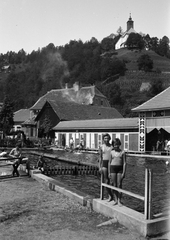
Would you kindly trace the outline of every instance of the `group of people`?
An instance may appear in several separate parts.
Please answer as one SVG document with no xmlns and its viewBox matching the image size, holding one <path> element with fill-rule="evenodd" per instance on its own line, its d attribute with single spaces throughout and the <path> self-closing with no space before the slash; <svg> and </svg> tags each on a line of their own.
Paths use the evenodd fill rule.
<svg viewBox="0 0 170 240">
<path fill-rule="evenodd" d="M 103 182 L 107 184 L 111 185 L 115 187 L 122 188 L 122 182 L 125 176 L 126 170 L 126 157 L 125 152 L 121 150 L 120 145 L 121 147 L 121 142 L 119 138 L 116 138 L 111 144 L 110 142 L 111 138 L 109 134 L 107 133 L 103 135 L 103 144 L 100 146 L 99 151 L 99 169 L 103 177 Z M 106 188 L 106 189 L 109 196 L 108 202 L 113 201 L 113 205 L 119 204 L 117 205 L 121 206 L 122 205 L 121 200 L 121 193 L 117 191 L 113 191 L 109 188 Z"/>
<path fill-rule="evenodd" d="M 19 174 L 18 168 L 19 169 L 20 164 L 22 164 L 22 158 L 23 160 L 21 149 L 19 144 L 17 144 L 15 148 L 12 149 L 8 156 L 14 158 L 15 160 L 13 162 L 13 170 L 12 175 L 15 176 L 15 173 L 17 177 L 21 176 Z M 43 156 L 39 156 L 37 164 L 37 168 L 43 173 L 44 173 L 45 164 L 46 164 L 44 160 Z M 30 168 L 31 170 L 30 164 L 30 160 L 29 157 L 26 161 L 26 170 L 27 174 L 30 178 L 31 175 L 30 174 Z"/>
<path fill-rule="evenodd" d="M 16 147 L 12 149 L 8 156 L 14 158 L 13 165 L 13 170 L 12 175 L 15 176 L 15 173 L 18 178 L 20 175 L 18 170 L 20 165 L 21 163 L 22 165 L 22 158 L 23 160 L 21 149 L 21 147 L 19 143 L 15 145 L 17 146 Z M 26 161 L 26 171 L 29 177 L 30 177 L 30 162 L 29 157 Z"/>
</svg>

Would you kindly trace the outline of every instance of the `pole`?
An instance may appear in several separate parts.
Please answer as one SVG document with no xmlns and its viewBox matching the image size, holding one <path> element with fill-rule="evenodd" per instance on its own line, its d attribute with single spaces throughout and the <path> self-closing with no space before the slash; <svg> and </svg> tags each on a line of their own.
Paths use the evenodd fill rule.
<svg viewBox="0 0 170 240">
<path fill-rule="evenodd" d="M 148 175 L 148 170 L 146 167 L 145 172 L 145 194 L 144 207 L 144 211 L 145 219 L 148 219 L 148 177 L 149 173 Z"/>
<path fill-rule="evenodd" d="M 152 217 L 152 193 L 153 177 L 153 173 L 151 169 L 147 169 L 146 167 L 145 172 L 145 194 L 144 207 L 144 211 L 145 219 L 151 219 Z"/>
<path fill-rule="evenodd" d="M 153 180 L 152 182 L 153 178 L 153 173 L 151 169 L 148 169 L 149 177 L 149 183 L 148 181 L 149 186 L 147 187 L 149 187 L 148 192 L 149 190 L 148 203 L 148 219 L 151 219 L 152 217 L 152 190 Z"/>
<path fill-rule="evenodd" d="M 103 200 L 104 196 L 104 187 L 102 186 L 103 180 L 103 173 L 101 169 L 101 188 L 100 195 L 100 199 Z"/>
</svg>

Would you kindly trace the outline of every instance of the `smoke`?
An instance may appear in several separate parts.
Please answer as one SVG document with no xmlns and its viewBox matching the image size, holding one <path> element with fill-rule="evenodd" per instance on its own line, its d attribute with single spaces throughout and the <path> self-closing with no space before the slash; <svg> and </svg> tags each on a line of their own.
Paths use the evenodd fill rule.
<svg viewBox="0 0 170 240">
<path fill-rule="evenodd" d="M 51 79 L 55 79 L 62 88 L 63 86 L 63 78 L 69 76 L 69 72 L 67 64 L 67 62 L 63 60 L 61 54 L 58 52 L 54 52 L 56 53 L 49 53 L 47 56 L 47 61 L 43 68 L 42 74 L 41 76 L 44 82 L 46 82 L 50 80 Z"/>
<path fill-rule="evenodd" d="M 80 90 L 80 87 L 78 83 L 74 83 L 72 88 L 69 88 L 65 87 L 64 78 L 69 76 L 69 72 L 67 62 L 63 60 L 61 55 L 59 52 L 49 53 L 47 57 L 47 61 L 45 65 L 44 66 L 41 77 L 42 77 L 43 81 L 46 82 L 50 84 L 50 80 L 55 81 L 53 80 L 54 78 L 56 82 L 56 86 L 59 85 L 61 89 L 65 89 L 62 92 L 63 98 L 65 98 L 69 101 L 74 102 L 79 104 L 83 104 L 88 105 L 93 103 L 93 96 L 90 90 L 85 89 L 81 88 Z"/>
<path fill-rule="evenodd" d="M 80 104 L 88 105 L 93 103 L 93 96 L 90 90 L 91 89 L 87 90 L 87 88 L 81 88 L 80 90 L 80 87 L 78 83 L 76 83 L 78 82 L 74 83 L 72 88 L 65 88 L 63 92 L 62 90 L 63 97 L 67 99 L 69 101 L 74 102 Z"/>
</svg>

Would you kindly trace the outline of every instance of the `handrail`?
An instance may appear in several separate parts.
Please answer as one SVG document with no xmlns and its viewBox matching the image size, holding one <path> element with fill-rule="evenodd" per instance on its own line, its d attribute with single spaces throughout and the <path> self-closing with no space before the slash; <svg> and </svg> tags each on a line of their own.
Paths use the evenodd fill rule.
<svg viewBox="0 0 170 240">
<path fill-rule="evenodd" d="M 169 159 L 170 157 L 170 155 L 156 155 L 155 153 L 155 155 L 143 153 L 134 153 L 136 154 L 126 152 L 126 156 L 141 157 L 153 158 L 160 159 Z"/>
<path fill-rule="evenodd" d="M 153 174 L 153 173 L 151 169 L 147 169 L 146 167 L 145 172 L 145 194 L 146 195 L 142 196 L 138 194 L 133 193 L 129 191 L 125 190 L 124 189 L 112 186 L 105 183 L 103 183 L 103 174 L 101 174 L 101 186 L 100 199 L 103 200 L 103 188 L 106 187 L 126 194 L 141 200 L 144 201 L 144 213 L 145 219 L 151 219 L 152 217 L 152 186 L 153 180 L 152 182 Z"/>
<path fill-rule="evenodd" d="M 145 197 L 138 194 L 133 193 L 129 191 L 121 189 L 121 188 L 116 187 L 103 183 L 102 182 L 102 186 L 115 190 L 119 190 L 118 191 L 126 194 L 139 199 L 143 201 L 145 200 Z"/>
</svg>

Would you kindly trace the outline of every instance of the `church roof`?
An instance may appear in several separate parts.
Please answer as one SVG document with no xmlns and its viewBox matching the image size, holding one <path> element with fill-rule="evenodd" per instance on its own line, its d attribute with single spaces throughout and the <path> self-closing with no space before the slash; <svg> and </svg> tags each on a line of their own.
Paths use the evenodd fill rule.
<svg viewBox="0 0 170 240">
<path fill-rule="evenodd" d="M 132 28 L 128 29 L 130 30 L 124 32 L 122 36 L 123 37 L 127 36 L 125 35 L 130 35 L 132 33 L 138 33 Z"/>
</svg>

